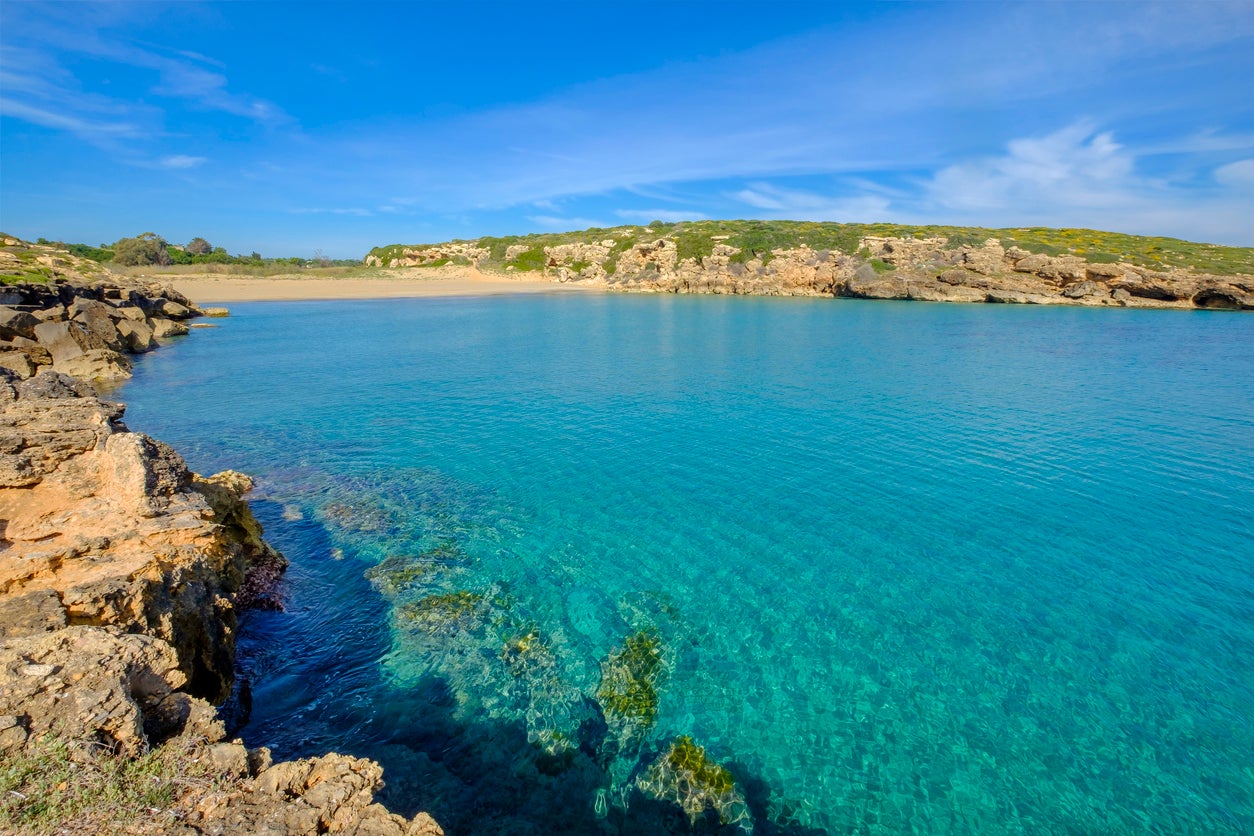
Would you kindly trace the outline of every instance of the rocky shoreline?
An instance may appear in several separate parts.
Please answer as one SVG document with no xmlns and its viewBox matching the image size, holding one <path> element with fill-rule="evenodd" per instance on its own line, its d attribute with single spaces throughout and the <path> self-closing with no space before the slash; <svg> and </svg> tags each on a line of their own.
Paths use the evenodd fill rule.
<svg viewBox="0 0 1254 836">
<path fill-rule="evenodd" d="M 227 736 L 217 708 L 232 692 L 237 613 L 248 606 L 275 606 L 271 586 L 286 561 L 262 539 L 262 530 L 243 497 L 253 486 L 248 476 L 230 471 L 206 477 L 193 473 L 171 447 L 124 426 L 124 405 L 101 398 L 88 381 L 116 381 L 130 374 L 126 354 L 150 350 L 171 336 L 188 333 L 186 321 L 204 313 L 167 287 L 105 275 L 84 276 L 72 256 L 57 254 L 47 283 L 27 282 L 0 287 L 0 759 L 37 761 L 48 775 L 60 769 L 83 776 L 104 760 L 129 762 L 159 754 L 172 766 L 167 774 L 152 776 L 169 804 L 120 811 L 107 804 L 63 822 L 45 811 L 57 805 L 14 786 L 0 804 L 0 828 L 15 832 L 256 833 L 440 834 L 443 830 L 425 813 L 406 820 L 372 801 L 382 782 L 382 768 L 372 761 L 336 754 L 276 764 L 264 748 L 250 750 Z M 40 786 L 41 775 L 31 773 L 21 787 Z M 64 781 L 45 789 L 51 794 L 68 790 Z"/>
<path fill-rule="evenodd" d="M 516 276 L 534 265 L 549 279 L 627 292 L 805 296 L 916 301 L 1153 308 L 1254 310 L 1254 274 L 1219 275 L 1182 267 L 1153 268 L 1125 261 L 1088 260 L 1080 255 L 1033 252 L 992 239 L 976 244 L 955 244 L 944 238 L 862 237 L 852 252 L 796 246 L 753 251 L 731 245 L 727 235 L 711 237 L 707 254 L 684 255 L 682 232 L 639 240 L 640 230 L 629 228 L 600 240 L 569 242 L 540 248 L 517 244 L 504 249 L 499 264 Z M 473 241 L 400 249 L 395 257 L 368 256 L 365 263 L 395 268 L 418 268 L 461 263 L 491 270 L 495 254 L 489 246 Z"/>
</svg>

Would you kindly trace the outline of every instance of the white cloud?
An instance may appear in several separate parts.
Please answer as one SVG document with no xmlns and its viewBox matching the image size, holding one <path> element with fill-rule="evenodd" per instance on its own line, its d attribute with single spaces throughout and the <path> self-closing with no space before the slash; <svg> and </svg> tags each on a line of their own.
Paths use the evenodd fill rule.
<svg viewBox="0 0 1254 836">
<path fill-rule="evenodd" d="M 1246 159 L 1224 165 L 1216 169 L 1214 173 L 1215 180 L 1224 185 L 1235 188 L 1248 187 L 1254 188 L 1254 159 Z"/>
<path fill-rule="evenodd" d="M 692 211 L 682 211 L 662 209 L 634 210 L 624 210 L 615 210 L 617 217 L 636 222 L 648 223 L 654 220 L 659 220 L 669 223 L 674 223 L 684 221 L 705 220 L 709 217 L 703 213 Z"/>
<path fill-rule="evenodd" d="M 1216 195 L 1213 189 L 1199 189 L 1188 179 L 1179 182 L 1145 174 L 1138 167 L 1139 154 L 1117 142 L 1112 132 L 1098 130 L 1089 122 L 1079 122 L 1044 136 L 1019 138 L 1007 143 L 1005 154 L 973 159 L 945 167 L 924 183 L 918 199 L 908 202 L 908 216 L 914 222 L 941 222 L 998 227 L 1032 225 L 1094 228 L 1138 234 L 1163 235 L 1246 246 L 1254 244 L 1249 218 L 1254 215 L 1254 161 L 1240 160 L 1214 170 L 1215 181 L 1230 188 L 1228 194 Z"/>
<path fill-rule="evenodd" d="M 178 154 L 164 157 L 159 161 L 161 167 L 169 169 L 189 169 L 198 167 L 207 162 L 207 158 L 203 157 Z"/>
<path fill-rule="evenodd" d="M 1135 160 L 1108 132 L 1096 133 L 1091 123 L 1080 122 L 1043 137 L 1015 139 L 1007 144 L 1007 154 L 960 163 L 944 168 L 935 175 L 928 189 L 936 204 L 961 211 L 1017 209 L 1033 206 L 1087 206 L 1102 207 L 1127 201 Z"/>
</svg>

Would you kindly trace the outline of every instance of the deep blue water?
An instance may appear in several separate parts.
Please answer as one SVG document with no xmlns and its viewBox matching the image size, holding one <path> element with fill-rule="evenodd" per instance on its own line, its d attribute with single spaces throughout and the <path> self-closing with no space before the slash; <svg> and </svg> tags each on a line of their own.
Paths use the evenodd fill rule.
<svg viewBox="0 0 1254 836">
<path fill-rule="evenodd" d="M 171 442 L 200 473 L 235 467 L 259 478 L 254 505 L 273 542 L 293 560 L 284 588 L 288 611 L 246 616 L 240 658 L 255 704 L 242 738 L 286 758 L 338 749 L 384 763 L 387 803 L 400 811 L 430 810 L 450 833 L 654 832 L 688 828 L 690 819 L 645 792 L 651 762 L 682 734 L 732 771 L 741 797 L 723 816 L 759 833 L 1240 833 L 1254 830 L 1254 317 L 1230 314 L 713 297 L 558 295 L 372 302 L 236 304 L 231 317 L 142 359 L 122 392 L 130 426 Z M 651 679 L 657 714 L 623 724 L 602 693 L 628 636 L 647 637 L 663 660 Z"/>
</svg>

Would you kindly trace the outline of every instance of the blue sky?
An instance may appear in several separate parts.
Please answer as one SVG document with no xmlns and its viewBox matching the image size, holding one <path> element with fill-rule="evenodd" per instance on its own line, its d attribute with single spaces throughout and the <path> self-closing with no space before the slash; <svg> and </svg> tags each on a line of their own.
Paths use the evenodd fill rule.
<svg viewBox="0 0 1254 836">
<path fill-rule="evenodd" d="M 57 4 L 2 0 L 0 10 L 0 229 L 22 236 L 100 243 L 151 230 L 176 243 L 201 235 L 233 252 L 358 257 L 375 245 L 699 218 L 768 218 L 956 224 L 1082 226 L 1254 247 L 1254 3 L 860 3 L 747 2 L 175 3 Z"/>
</svg>

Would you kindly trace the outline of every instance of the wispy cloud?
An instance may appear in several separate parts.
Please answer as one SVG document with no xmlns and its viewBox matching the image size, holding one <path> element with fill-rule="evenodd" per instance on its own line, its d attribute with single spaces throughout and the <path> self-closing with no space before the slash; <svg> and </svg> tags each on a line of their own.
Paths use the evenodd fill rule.
<svg viewBox="0 0 1254 836">
<path fill-rule="evenodd" d="M 620 209 L 614 211 L 618 217 L 635 222 L 647 223 L 653 220 L 659 220 L 669 223 L 707 219 L 708 215 L 695 211 L 681 211 L 669 209 Z"/>
<path fill-rule="evenodd" d="M 278 124 L 289 120 L 280 107 L 262 98 L 231 90 L 221 62 L 200 53 L 129 40 L 123 32 L 91 25 L 102 10 L 96 7 L 63 7 L 22 4 L 6 9 L 10 30 L 21 31 L 23 46 L 5 42 L 0 59 L 0 87 L 4 92 L 4 114 L 45 127 L 66 131 L 90 143 L 125 151 L 118 139 L 157 140 L 168 134 L 169 109 L 158 106 L 146 92 L 161 98 L 181 100 L 199 108 L 225 113 L 266 124 Z M 85 58 L 148 72 L 145 91 L 104 87 L 97 76 L 99 65 L 91 65 L 91 70 L 80 69 Z M 83 8 L 86 21 L 75 14 Z"/>
<path fill-rule="evenodd" d="M 128 122 L 117 122 L 88 118 L 11 99 L 7 97 L 0 97 L 0 115 L 17 118 L 43 127 L 67 131 L 89 140 L 111 139 L 142 136 L 142 131 L 139 126 Z"/>
<path fill-rule="evenodd" d="M 1254 159 L 1246 159 L 1221 166 L 1214 171 L 1214 179 L 1223 185 L 1235 188 L 1249 188 L 1254 189 Z"/>
<path fill-rule="evenodd" d="M 585 228 L 599 228 L 608 227 L 613 225 L 596 219 L 580 217 L 567 217 L 547 215 L 528 215 L 527 219 L 538 226 L 549 229 L 560 230 L 565 230 Z"/>
<path fill-rule="evenodd" d="M 360 207 L 298 207 L 287 210 L 292 214 L 303 215 L 340 215 L 360 217 L 370 217 L 375 213 L 370 210 Z"/>
<path fill-rule="evenodd" d="M 164 168 L 177 170 L 197 168 L 207 162 L 207 158 L 198 156 L 178 154 L 164 157 L 159 160 L 159 165 Z"/>
<path fill-rule="evenodd" d="M 806 190 L 781 188 L 766 182 L 756 182 L 745 188 L 732 193 L 730 197 L 753 208 L 766 211 L 766 217 L 846 222 L 855 221 L 883 221 L 889 218 L 891 211 L 890 200 L 881 194 L 849 193 L 837 195 L 820 193 Z"/>
</svg>

